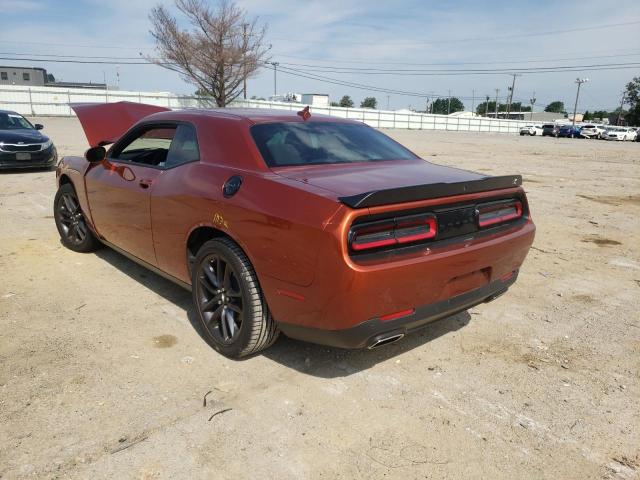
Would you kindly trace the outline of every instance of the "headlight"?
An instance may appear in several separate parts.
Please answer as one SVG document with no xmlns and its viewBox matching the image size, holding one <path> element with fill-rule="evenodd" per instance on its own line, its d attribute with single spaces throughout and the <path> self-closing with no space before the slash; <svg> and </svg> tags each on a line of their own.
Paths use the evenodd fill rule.
<svg viewBox="0 0 640 480">
<path fill-rule="evenodd" d="M 45 150 L 50 148 L 53 144 L 52 140 L 48 139 L 45 143 L 42 144 L 41 150 Z"/>
</svg>

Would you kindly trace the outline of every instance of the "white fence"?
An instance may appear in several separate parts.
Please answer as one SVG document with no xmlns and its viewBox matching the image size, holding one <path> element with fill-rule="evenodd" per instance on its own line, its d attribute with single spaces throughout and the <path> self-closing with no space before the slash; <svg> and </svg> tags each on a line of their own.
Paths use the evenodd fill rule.
<svg viewBox="0 0 640 480">
<path fill-rule="evenodd" d="M 206 99 L 201 99 L 197 97 L 181 96 L 166 92 L 141 92 L 114 90 L 75 88 L 43 87 L 14 86 L 4 85 L 0 87 L 0 109 L 13 110 L 23 115 L 38 116 L 75 116 L 69 105 L 73 103 L 108 103 L 126 101 L 156 105 L 176 109 L 210 106 Z"/>
<path fill-rule="evenodd" d="M 318 114 L 324 114 L 361 121 L 376 128 L 464 131 L 505 133 L 518 133 L 521 126 L 530 125 L 531 122 L 512 120 L 495 119 L 483 117 L 463 117 L 443 115 L 425 114 L 414 112 L 401 112 L 361 108 L 327 107 L 312 107 L 310 112 Z M 296 103 L 272 102 L 256 100 L 242 100 L 233 102 L 232 107 L 284 109 L 298 112 L 304 105 Z"/>
<path fill-rule="evenodd" d="M 69 104 L 74 103 L 106 103 L 126 101 L 156 105 L 175 109 L 211 107 L 210 101 L 205 98 L 189 96 L 181 96 L 167 92 L 142 92 L 72 88 L 11 86 L 0 86 L 0 109 L 12 110 L 24 115 L 35 116 L 74 116 Z M 361 121 L 376 128 L 489 132 L 502 133 L 518 133 L 520 127 L 531 122 L 480 117 L 464 117 L 378 110 L 370 109 L 334 107 L 312 107 L 312 113 L 324 114 Z M 272 102 L 257 100 L 240 100 L 233 103 L 230 107 L 262 108 L 281 109 L 296 111 L 304 106 L 297 103 Z"/>
</svg>

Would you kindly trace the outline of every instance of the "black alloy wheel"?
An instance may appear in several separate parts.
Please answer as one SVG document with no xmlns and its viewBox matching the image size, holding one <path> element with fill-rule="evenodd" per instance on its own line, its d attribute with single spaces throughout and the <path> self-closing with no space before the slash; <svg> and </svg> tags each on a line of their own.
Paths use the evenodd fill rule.
<svg viewBox="0 0 640 480">
<path fill-rule="evenodd" d="M 93 251 L 99 247 L 99 242 L 88 226 L 73 186 L 69 184 L 63 184 L 58 190 L 54 202 L 54 219 L 63 244 L 68 248 L 74 251 L 81 252 L 89 252 Z"/>
<path fill-rule="evenodd" d="M 238 358 L 255 353 L 268 347 L 277 339 L 279 332 L 276 323 L 272 318 L 260 287 L 255 271 L 248 258 L 239 246 L 229 238 L 217 238 L 204 243 L 199 250 L 192 267 L 192 295 L 202 330 L 203 336 L 212 347 L 229 358 Z"/>
<path fill-rule="evenodd" d="M 199 303 L 199 308 L 209 332 L 220 344 L 229 345 L 237 339 L 242 326 L 243 316 L 243 300 L 239 285 L 238 277 L 231 264 L 220 255 L 213 254 L 207 256 L 201 264 L 198 279 L 200 292 L 198 297 Z"/>
</svg>

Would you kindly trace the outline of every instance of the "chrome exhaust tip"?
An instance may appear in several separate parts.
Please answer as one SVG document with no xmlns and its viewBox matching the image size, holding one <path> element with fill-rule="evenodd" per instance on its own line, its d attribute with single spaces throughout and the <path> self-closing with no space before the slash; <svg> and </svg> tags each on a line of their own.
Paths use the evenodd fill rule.
<svg viewBox="0 0 640 480">
<path fill-rule="evenodd" d="M 367 348 L 371 350 L 388 344 L 395 343 L 401 339 L 406 335 L 403 333 L 394 333 L 390 334 L 383 334 L 375 337 Z"/>
</svg>

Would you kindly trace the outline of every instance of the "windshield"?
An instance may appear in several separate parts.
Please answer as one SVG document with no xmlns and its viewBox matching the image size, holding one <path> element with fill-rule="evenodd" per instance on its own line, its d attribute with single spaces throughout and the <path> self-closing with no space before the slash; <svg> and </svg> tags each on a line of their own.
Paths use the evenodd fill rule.
<svg viewBox="0 0 640 480">
<path fill-rule="evenodd" d="M 0 112 L 0 130 L 7 130 L 30 129 L 35 128 L 23 117 L 17 114 L 11 114 Z"/>
<path fill-rule="evenodd" d="M 418 157 L 392 139 L 370 127 L 358 124 L 323 122 L 308 122 L 304 123 L 272 123 L 255 125 L 251 129 L 252 136 L 264 160 L 269 167 L 321 164 L 328 164 L 390 160 L 414 159 Z"/>
</svg>

